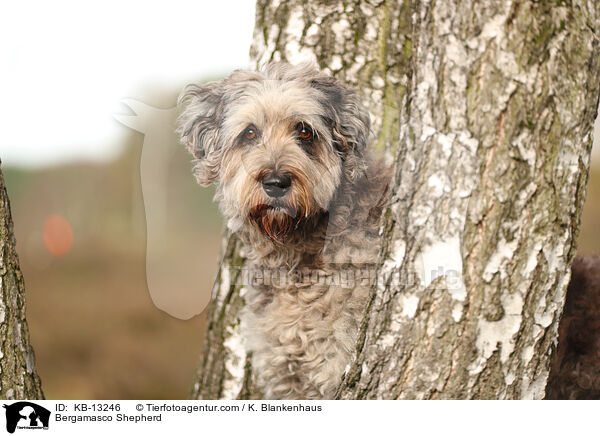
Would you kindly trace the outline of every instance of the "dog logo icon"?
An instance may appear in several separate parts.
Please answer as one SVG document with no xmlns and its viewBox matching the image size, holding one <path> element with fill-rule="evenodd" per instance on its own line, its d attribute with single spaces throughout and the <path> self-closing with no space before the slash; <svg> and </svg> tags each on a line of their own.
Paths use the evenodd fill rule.
<svg viewBox="0 0 600 436">
<path fill-rule="evenodd" d="M 43 407 L 31 402 L 21 401 L 8 405 L 2 405 L 6 410 L 6 428 L 9 433 L 14 433 L 17 428 L 22 429 L 48 429 L 51 412 Z"/>
</svg>

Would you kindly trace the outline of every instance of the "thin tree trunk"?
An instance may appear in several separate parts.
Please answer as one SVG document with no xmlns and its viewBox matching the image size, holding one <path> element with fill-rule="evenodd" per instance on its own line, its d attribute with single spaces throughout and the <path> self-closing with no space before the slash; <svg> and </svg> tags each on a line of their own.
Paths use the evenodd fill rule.
<svg viewBox="0 0 600 436">
<path fill-rule="evenodd" d="M 316 2 L 259 0 L 251 57 L 255 66 L 273 60 L 292 62 L 312 60 L 361 92 L 373 116 L 376 150 L 394 156 L 395 168 L 391 203 L 385 218 L 378 282 L 364 320 L 355 358 L 338 390 L 338 398 L 542 398 L 573 256 L 588 175 L 593 123 L 598 103 L 600 1 L 551 3 L 498 1 L 490 2 L 416 2 L 391 0 L 373 4 L 369 2 Z M 245 398 L 262 396 L 252 386 L 252 371 L 242 345 L 237 312 L 244 302 L 236 285 L 238 267 L 243 265 L 235 238 L 226 236 L 224 256 L 214 290 L 203 354 L 192 394 L 193 398 Z"/>
<path fill-rule="evenodd" d="M 0 399 L 44 399 L 41 387 L 41 382 L 36 370 L 34 354 L 29 339 L 29 333 L 25 313 L 25 291 L 23 277 L 20 270 L 13 230 L 13 225 L 8 197 L 6 191 L 1 170 L 0 171 L 0 308 Z"/>
</svg>

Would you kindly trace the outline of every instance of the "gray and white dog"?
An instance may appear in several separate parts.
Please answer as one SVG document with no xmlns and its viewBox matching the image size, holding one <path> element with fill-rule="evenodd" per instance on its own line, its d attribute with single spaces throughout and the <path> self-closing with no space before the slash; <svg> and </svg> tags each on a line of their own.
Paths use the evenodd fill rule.
<svg viewBox="0 0 600 436">
<path fill-rule="evenodd" d="M 249 267 L 262 281 L 255 280 L 243 290 L 246 306 L 241 315 L 246 347 L 251 356 L 257 382 L 267 399 L 306 399 L 333 398 L 347 365 L 351 362 L 362 317 L 369 296 L 370 280 L 360 279 L 356 272 L 367 270 L 376 263 L 380 245 L 379 228 L 387 190 L 389 170 L 382 160 L 373 158 L 367 148 L 370 135 L 369 115 L 356 94 L 333 78 L 308 65 L 293 66 L 279 63 L 269 65 L 261 72 L 237 71 L 224 80 L 203 85 L 188 85 L 180 97 L 181 112 L 178 129 L 181 140 L 195 157 L 194 174 L 201 185 L 217 184 L 216 199 L 230 229 L 237 233 L 243 244 Z"/>
</svg>

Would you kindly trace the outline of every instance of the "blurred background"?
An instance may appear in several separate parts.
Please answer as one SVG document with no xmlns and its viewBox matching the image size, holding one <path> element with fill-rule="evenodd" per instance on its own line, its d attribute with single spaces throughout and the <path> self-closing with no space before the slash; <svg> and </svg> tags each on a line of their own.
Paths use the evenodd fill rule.
<svg viewBox="0 0 600 436">
<path fill-rule="evenodd" d="M 106 1 L 96 6 L 72 1 L 25 1 L 3 6 L 0 15 L 0 124 L 0 157 L 12 208 L 19 255 L 26 283 L 28 323 L 44 390 L 48 399 L 182 399 L 188 396 L 204 329 L 203 300 L 212 287 L 220 248 L 221 220 L 212 200 L 213 190 L 197 186 L 193 180 L 189 155 L 173 136 L 156 138 L 148 132 L 150 124 L 171 132 L 176 96 L 186 83 L 223 77 L 234 69 L 247 67 L 254 17 L 254 1 L 191 2 L 178 0 L 167 3 Z M 164 192 L 169 201 L 164 224 L 172 230 L 162 251 L 154 254 L 164 276 L 152 279 L 161 282 L 177 275 L 178 288 L 170 294 L 151 295 L 146 274 L 146 215 L 140 175 L 142 148 L 152 144 L 165 145 L 169 167 L 164 179 Z M 579 244 L 581 254 L 598 254 L 600 245 L 600 157 L 596 146 Z M 134 101 L 159 111 L 159 121 L 149 121 L 139 105 L 124 103 Z M 146 118 L 143 128 L 129 129 L 133 115 Z"/>
<path fill-rule="evenodd" d="M 13 213 L 18 250 L 25 279 L 29 328 L 45 393 L 49 399 L 185 399 L 189 394 L 204 327 L 203 300 L 210 293 L 220 250 L 221 220 L 211 198 L 215 191 L 197 186 L 191 172 L 190 156 L 174 137 L 140 133 L 150 126 L 172 133 L 176 98 L 186 83 L 222 78 L 236 68 L 246 68 L 254 23 L 254 1 L 103 2 L 94 4 L 61 0 L 54 2 L 32 1 L 3 3 L 0 12 L 0 158 Z M 153 277 L 154 283 L 175 276 L 178 288 L 159 297 L 150 294 L 146 271 L 146 213 L 140 178 L 140 164 L 143 144 L 167 149 L 168 172 L 164 174 L 164 193 L 168 200 L 165 225 L 173 230 L 160 253 L 152 253 L 164 277 Z M 135 125 L 128 116 L 136 113 L 145 120 L 134 130 L 123 124 Z"/>
</svg>

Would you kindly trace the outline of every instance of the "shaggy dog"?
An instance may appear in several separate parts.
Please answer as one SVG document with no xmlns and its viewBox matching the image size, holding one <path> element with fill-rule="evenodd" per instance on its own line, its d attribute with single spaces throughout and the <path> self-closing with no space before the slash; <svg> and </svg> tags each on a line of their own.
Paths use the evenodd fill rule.
<svg viewBox="0 0 600 436">
<path fill-rule="evenodd" d="M 242 240 L 251 278 L 244 288 L 246 306 L 241 315 L 246 347 L 251 354 L 257 381 L 267 399 L 309 399 L 332 398 L 353 353 L 379 250 L 379 221 L 387 196 L 390 169 L 380 160 L 375 160 L 367 150 L 370 131 L 369 115 L 356 94 L 334 79 L 307 65 L 270 64 L 263 72 L 236 71 L 227 79 L 201 86 L 188 85 L 180 98 L 182 108 L 178 131 L 182 141 L 196 158 L 194 172 L 199 184 L 206 186 L 216 182 L 216 198 L 231 230 Z M 547 398 L 600 398 L 600 267 L 600 259 L 576 259 L 560 329 L 559 345 L 548 381 Z"/>
<path fill-rule="evenodd" d="M 182 141 L 196 158 L 194 172 L 200 185 L 217 184 L 216 198 L 231 230 L 237 233 L 242 241 L 253 281 L 244 290 L 246 306 L 241 316 L 246 347 L 252 354 L 252 364 L 265 397 L 269 399 L 303 399 L 332 398 L 354 350 L 360 322 L 369 292 L 368 280 L 347 282 L 346 278 L 375 265 L 379 250 L 379 221 L 385 199 L 390 170 L 381 161 L 373 159 L 367 149 L 370 132 L 370 117 L 356 94 L 334 79 L 307 65 L 270 64 L 263 72 L 236 71 L 227 79 L 201 86 L 188 85 L 180 98 L 182 108 L 178 131 Z"/>
</svg>

